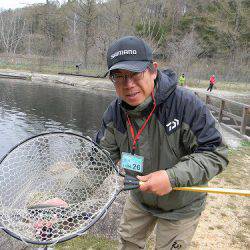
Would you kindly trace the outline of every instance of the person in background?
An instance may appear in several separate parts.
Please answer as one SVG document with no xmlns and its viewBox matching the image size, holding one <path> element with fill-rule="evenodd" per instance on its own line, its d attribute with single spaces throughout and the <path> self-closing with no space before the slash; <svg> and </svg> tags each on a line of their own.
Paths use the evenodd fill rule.
<svg viewBox="0 0 250 250">
<path fill-rule="evenodd" d="M 113 83 L 118 97 L 113 100 L 103 115 L 102 125 L 96 136 L 95 141 L 102 147 L 109 152 L 113 162 L 118 162 L 128 175 L 138 178 L 143 184 L 137 189 L 130 191 L 125 204 L 119 228 L 120 244 L 120 249 L 127 250 L 144 249 L 147 238 L 155 227 L 156 241 L 155 248 L 159 250 L 175 249 L 188 249 L 198 224 L 201 213 L 205 209 L 206 194 L 180 191 L 172 191 L 174 187 L 201 185 L 207 185 L 208 181 L 225 169 L 228 163 L 227 154 L 227 148 L 223 141 L 218 125 L 206 106 L 194 93 L 187 89 L 177 87 L 178 82 L 176 75 L 171 70 L 159 71 L 158 63 L 153 60 L 152 49 L 142 39 L 132 36 L 127 36 L 115 41 L 109 48 L 107 54 L 107 61 L 110 79 Z"/>
<path fill-rule="evenodd" d="M 179 84 L 180 86 L 184 86 L 185 85 L 185 81 L 186 81 L 184 73 L 181 75 L 180 74 L 179 80 Z"/>
<path fill-rule="evenodd" d="M 215 75 L 211 75 L 210 78 L 209 83 L 209 87 L 208 85 L 207 91 L 210 91 L 211 92 L 213 88 L 215 83 L 216 83 Z"/>
</svg>

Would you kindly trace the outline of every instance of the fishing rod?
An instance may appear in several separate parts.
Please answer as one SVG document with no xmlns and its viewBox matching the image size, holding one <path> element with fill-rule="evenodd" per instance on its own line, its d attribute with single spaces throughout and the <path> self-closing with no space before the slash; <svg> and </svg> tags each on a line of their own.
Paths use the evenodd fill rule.
<svg viewBox="0 0 250 250">
<path fill-rule="evenodd" d="M 192 186 L 190 187 L 176 187 L 172 188 L 172 190 L 177 191 L 185 191 L 196 192 L 207 193 L 222 194 L 233 195 L 246 196 L 250 196 L 250 190 L 231 189 L 229 188 L 215 188 L 204 186 Z M 141 186 L 145 184 L 145 182 L 141 181 L 139 181 L 139 186 Z"/>
<path fill-rule="evenodd" d="M 231 189 L 225 188 L 215 188 L 207 187 L 197 186 L 193 186 L 191 187 L 174 187 L 173 190 L 180 191 L 185 191 L 198 192 L 202 192 L 218 194 L 236 195 L 243 196 L 250 196 L 250 190 Z"/>
<path fill-rule="evenodd" d="M 250 196 L 250 190 L 231 189 L 229 188 L 216 188 L 204 186 L 192 186 L 188 187 L 173 187 L 172 190 L 177 191 L 185 191 L 196 192 L 207 193 L 222 194 L 233 195 L 246 196 Z M 146 182 L 142 181 L 139 181 L 138 186 L 138 187 L 141 186 L 145 185 Z M 132 182 L 136 182 L 136 178 L 133 178 Z M 131 176 L 130 178 L 132 178 Z"/>
</svg>

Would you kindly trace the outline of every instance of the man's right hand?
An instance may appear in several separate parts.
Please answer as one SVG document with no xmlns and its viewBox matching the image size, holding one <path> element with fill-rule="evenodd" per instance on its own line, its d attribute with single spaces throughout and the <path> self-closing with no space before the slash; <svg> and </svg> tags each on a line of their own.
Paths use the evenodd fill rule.
<svg viewBox="0 0 250 250">
<path fill-rule="evenodd" d="M 153 193 L 159 196 L 162 196 L 167 194 L 171 192 L 172 190 L 171 184 L 167 173 L 165 170 L 160 170 L 155 172 L 154 172 L 144 176 L 137 176 L 137 177 L 141 183 L 142 182 L 139 189 L 144 192 L 148 192 Z"/>
</svg>

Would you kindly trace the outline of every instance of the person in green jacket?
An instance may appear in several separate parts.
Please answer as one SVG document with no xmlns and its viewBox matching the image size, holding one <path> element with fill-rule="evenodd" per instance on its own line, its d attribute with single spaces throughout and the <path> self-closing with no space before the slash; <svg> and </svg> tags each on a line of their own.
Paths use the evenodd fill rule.
<svg viewBox="0 0 250 250">
<path fill-rule="evenodd" d="M 185 79 L 186 81 L 185 77 L 184 72 L 181 76 L 180 74 L 179 81 L 180 86 L 184 86 L 185 84 Z"/>
<path fill-rule="evenodd" d="M 180 187 L 200 185 L 207 185 L 209 180 L 224 170 L 228 164 L 227 151 L 219 126 L 204 103 L 190 90 L 178 87 L 176 74 L 170 69 L 162 71 L 158 70 L 158 63 L 153 60 L 152 49 L 143 40 L 133 36 L 127 36 L 113 42 L 107 51 L 107 60 L 109 76 L 114 85 L 117 96 L 108 107 L 103 116 L 101 127 L 96 136 L 95 141 L 102 147 L 109 152 L 113 161 L 120 164 L 127 174 L 137 178 L 144 184 L 138 189 L 132 190 L 127 197 L 120 223 L 119 231 L 120 241 L 120 250 L 144 249 L 147 238 L 154 228 L 156 236 L 155 249 L 187 249 L 189 246 L 198 224 L 200 216 L 205 207 L 207 193 L 198 193 L 172 190 L 176 187 Z"/>
</svg>

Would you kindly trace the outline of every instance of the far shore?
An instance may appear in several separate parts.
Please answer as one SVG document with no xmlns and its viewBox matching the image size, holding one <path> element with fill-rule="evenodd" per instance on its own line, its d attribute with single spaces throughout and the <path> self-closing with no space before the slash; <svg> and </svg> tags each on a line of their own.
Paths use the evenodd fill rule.
<svg viewBox="0 0 250 250">
<path fill-rule="evenodd" d="M 111 81 L 107 78 L 95 78 L 78 76 L 66 75 L 59 75 L 35 73 L 26 72 L 7 69 L 0 69 L 0 80 L 9 80 L 24 81 L 28 83 L 43 84 L 63 85 L 66 87 L 76 87 L 83 90 L 87 92 L 91 92 L 101 94 L 115 95 L 115 90 L 113 85 Z"/>
<path fill-rule="evenodd" d="M 103 95 L 115 95 L 115 89 L 111 81 L 107 78 L 98 78 L 78 76 L 69 75 L 51 74 L 47 74 L 32 72 L 18 70 L 8 69 L 0 69 L 0 79 L 12 79 L 19 80 L 18 79 L 33 83 L 40 84 L 48 84 L 65 85 L 65 87 L 77 87 L 85 91 Z M 250 99 L 250 84 L 243 84 L 243 90 L 240 83 L 235 83 L 236 86 L 232 89 L 231 89 L 220 82 L 216 84 L 212 94 L 217 95 L 220 97 L 229 98 L 229 99 L 237 96 Z M 206 91 L 207 87 L 205 81 L 201 81 L 203 82 L 198 86 L 194 84 L 191 84 L 184 86 L 193 91 L 204 93 L 209 93 Z M 231 86 L 231 82 L 229 85 Z"/>
</svg>

